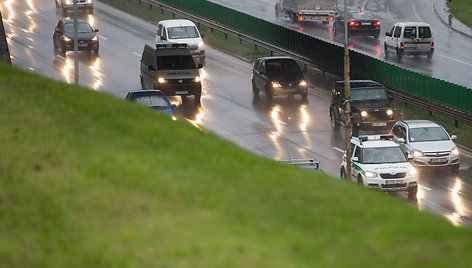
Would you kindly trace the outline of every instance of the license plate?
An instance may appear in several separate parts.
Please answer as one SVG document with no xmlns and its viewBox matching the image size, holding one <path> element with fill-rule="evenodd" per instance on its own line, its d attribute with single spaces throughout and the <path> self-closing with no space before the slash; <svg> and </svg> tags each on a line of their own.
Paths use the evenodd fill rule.
<svg viewBox="0 0 472 268">
<path fill-rule="evenodd" d="M 390 184 L 401 184 L 402 182 L 402 180 L 386 180 L 386 184 L 388 185 L 388 184 L 392 185 Z"/>
<path fill-rule="evenodd" d="M 376 127 L 377 126 L 385 126 L 388 124 L 385 122 L 376 122 L 372 123 L 372 126 Z"/>
<path fill-rule="evenodd" d="M 369 22 L 365 22 L 361 23 L 361 25 L 371 25 L 371 23 Z"/>
<path fill-rule="evenodd" d="M 443 163 L 447 162 L 447 160 L 443 158 L 432 158 L 431 160 L 430 158 L 430 163 Z"/>
<path fill-rule="evenodd" d="M 188 91 L 176 91 L 175 94 L 188 94 Z"/>
<path fill-rule="evenodd" d="M 87 44 L 78 44 L 79 47 L 86 47 L 89 45 Z"/>
</svg>

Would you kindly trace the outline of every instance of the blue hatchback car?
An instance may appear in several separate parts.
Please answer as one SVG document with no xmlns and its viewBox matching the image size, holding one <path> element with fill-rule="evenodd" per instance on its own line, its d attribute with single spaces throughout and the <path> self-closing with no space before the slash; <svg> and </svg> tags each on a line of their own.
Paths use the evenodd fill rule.
<svg viewBox="0 0 472 268">
<path fill-rule="evenodd" d="M 166 95 L 162 92 L 158 90 L 140 90 L 136 91 L 128 92 L 125 99 L 154 109 L 155 111 L 162 112 L 170 116 L 175 120 L 175 116 L 173 108 L 177 107 L 175 104 L 171 104 Z"/>
</svg>

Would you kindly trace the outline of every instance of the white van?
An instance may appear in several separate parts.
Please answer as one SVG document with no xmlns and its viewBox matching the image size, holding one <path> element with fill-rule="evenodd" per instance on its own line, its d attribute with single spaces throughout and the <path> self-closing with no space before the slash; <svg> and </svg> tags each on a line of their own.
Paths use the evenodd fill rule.
<svg viewBox="0 0 472 268">
<path fill-rule="evenodd" d="M 384 45 L 385 55 L 387 58 L 389 53 L 395 53 L 400 60 L 403 55 L 426 55 L 430 60 L 434 52 L 434 42 L 430 25 L 422 22 L 401 22 L 395 24 L 390 31 L 385 34 L 386 36 Z"/>
<path fill-rule="evenodd" d="M 180 19 L 173 19 L 171 20 L 167 20 L 159 21 L 157 28 L 156 39 L 156 43 L 162 41 L 166 41 L 176 43 L 186 43 L 194 59 L 196 64 L 200 64 L 205 65 L 205 51 L 204 44 L 202 40 L 203 35 L 200 34 L 198 29 L 194 23 L 188 20 Z"/>
</svg>

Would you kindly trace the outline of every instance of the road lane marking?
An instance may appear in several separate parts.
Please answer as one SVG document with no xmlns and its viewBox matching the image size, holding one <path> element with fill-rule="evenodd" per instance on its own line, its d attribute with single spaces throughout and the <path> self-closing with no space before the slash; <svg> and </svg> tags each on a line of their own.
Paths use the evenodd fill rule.
<svg viewBox="0 0 472 268">
<path fill-rule="evenodd" d="M 107 38 L 101 35 L 96 35 L 105 40 L 109 40 Z"/>
<path fill-rule="evenodd" d="M 423 185 L 420 185 L 421 187 L 429 191 L 432 191 L 432 189 Z"/>
<path fill-rule="evenodd" d="M 437 55 L 451 60 L 454 61 L 464 64 L 471 66 L 472 66 L 472 63 L 465 62 L 460 60 L 458 60 L 454 58 L 450 57 L 440 54 L 434 53 Z"/>
<path fill-rule="evenodd" d="M 47 10 L 41 7 L 39 7 L 40 10 L 45 11 Z"/>
<path fill-rule="evenodd" d="M 141 55 L 136 52 L 132 52 L 132 54 L 136 55 L 137 57 L 141 57 Z"/>
<path fill-rule="evenodd" d="M 331 147 L 337 151 L 342 152 L 340 153 L 344 153 L 344 150 L 340 149 L 336 147 Z"/>
</svg>

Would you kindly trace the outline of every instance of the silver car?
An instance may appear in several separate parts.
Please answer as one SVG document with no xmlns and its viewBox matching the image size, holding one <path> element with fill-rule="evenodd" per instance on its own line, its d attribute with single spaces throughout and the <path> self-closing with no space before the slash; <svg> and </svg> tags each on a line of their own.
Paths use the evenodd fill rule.
<svg viewBox="0 0 472 268">
<path fill-rule="evenodd" d="M 450 136 L 444 128 L 437 123 L 427 120 L 406 120 L 404 121 L 397 121 L 394 125 L 391 132 L 394 136 L 394 140 L 399 143 L 404 153 L 411 155 L 412 159 L 411 161 L 414 166 L 423 167 L 448 167 L 455 171 L 459 170 L 460 162 L 459 151 L 453 140 L 458 138 L 454 135 Z"/>
</svg>

